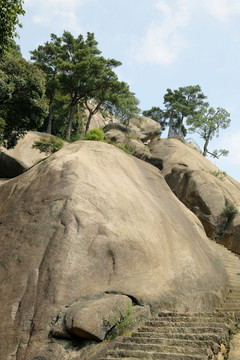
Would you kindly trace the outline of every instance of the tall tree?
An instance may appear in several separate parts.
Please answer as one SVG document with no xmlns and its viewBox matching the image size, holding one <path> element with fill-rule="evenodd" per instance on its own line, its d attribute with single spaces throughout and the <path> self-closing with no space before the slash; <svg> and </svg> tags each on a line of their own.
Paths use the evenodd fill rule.
<svg viewBox="0 0 240 360">
<path fill-rule="evenodd" d="M 163 110 L 158 107 L 152 107 L 152 109 L 143 111 L 143 115 L 154 119 L 160 123 L 164 131 L 167 126 L 169 127 L 168 133 L 168 137 L 172 136 L 172 134 L 181 136 L 185 136 L 187 132 L 186 128 L 184 124 L 184 119 L 198 112 L 201 106 L 207 104 L 205 101 L 206 97 L 203 93 L 199 85 L 192 86 L 180 87 L 176 90 L 172 90 L 168 88 L 164 96 L 164 104 L 165 108 Z"/>
<path fill-rule="evenodd" d="M 61 47 L 62 39 L 54 34 L 51 34 L 51 41 L 39 46 L 36 50 L 31 51 L 31 60 L 34 60 L 34 64 L 36 65 L 45 72 L 47 81 L 46 84 L 46 94 L 49 101 L 49 105 L 46 129 L 47 133 L 52 133 L 52 112 L 54 99 L 58 90 L 60 86 L 59 81 L 59 59 L 61 52 Z"/>
<path fill-rule="evenodd" d="M 204 106 L 209 104 L 205 101 L 207 98 L 203 93 L 200 86 L 196 85 L 194 86 L 179 87 L 178 91 L 179 91 L 181 95 L 178 100 L 177 109 L 179 111 L 180 115 L 179 127 L 179 131 L 181 131 L 183 124 L 184 118 L 186 118 L 195 114 L 200 110 L 201 106 Z"/>
<path fill-rule="evenodd" d="M 2 57 L 4 50 L 8 49 L 10 44 L 11 44 L 11 40 L 17 35 L 15 29 L 18 24 L 21 28 L 21 25 L 19 22 L 18 16 L 20 15 L 24 15 L 25 11 L 24 11 L 22 6 L 23 4 L 23 0 L 1 0 L 0 3 L 0 57 Z"/>
<path fill-rule="evenodd" d="M 5 52 L 0 67 L 0 137 L 2 140 L 4 146 L 8 148 L 14 147 L 19 137 L 23 136 L 27 130 L 33 130 L 38 128 L 42 123 L 46 114 L 45 81 L 45 77 L 44 73 L 32 64 L 23 59 L 20 53 L 14 52 Z"/>
<path fill-rule="evenodd" d="M 66 133 L 66 140 L 70 140 L 73 119 L 76 106 L 79 102 L 84 100 L 87 95 L 93 91 L 96 84 L 96 78 L 101 70 L 101 59 L 98 55 L 101 53 L 97 48 L 97 43 L 92 33 L 87 33 L 87 37 L 86 41 L 81 34 L 75 39 L 71 33 L 64 31 L 62 38 L 63 44 L 62 48 L 60 68 L 61 73 L 60 78 L 62 91 L 63 91 L 70 96 L 69 112 Z"/>
<path fill-rule="evenodd" d="M 205 101 L 207 97 L 203 94 L 200 85 L 196 85 L 194 86 L 180 87 L 176 90 L 167 89 L 167 93 L 164 96 L 164 104 L 167 110 L 164 116 L 169 116 L 169 129 L 168 136 L 170 136 L 172 130 L 177 129 L 178 136 L 182 132 L 186 132 L 186 129 L 184 125 L 184 118 L 188 118 L 188 116 L 194 115 L 199 111 L 200 107 L 204 105 L 208 105 Z"/>
<path fill-rule="evenodd" d="M 219 107 L 215 110 L 213 107 L 209 107 L 209 105 L 204 105 L 206 106 L 202 106 L 199 112 L 188 118 L 187 123 L 190 126 L 189 131 L 192 132 L 197 132 L 201 138 L 205 140 L 203 151 L 203 156 L 206 156 L 208 153 L 213 156 L 218 158 L 219 156 L 228 154 L 227 150 L 221 149 L 220 151 L 214 150 L 213 152 L 209 152 L 208 149 L 209 142 L 213 139 L 214 136 L 218 137 L 220 129 L 225 129 L 229 127 L 231 122 L 230 118 L 230 114 L 224 109 Z"/>
<path fill-rule="evenodd" d="M 176 128 L 178 128 L 178 125 L 181 121 L 179 109 L 183 100 L 183 97 L 181 91 L 177 90 L 175 90 L 167 89 L 167 93 L 164 95 L 164 99 L 165 111 L 164 109 L 165 118 L 168 119 L 168 124 L 169 128 L 168 133 L 168 137 L 170 137 L 173 131 L 176 132 Z M 179 132 L 185 130 L 181 128 Z"/>
</svg>

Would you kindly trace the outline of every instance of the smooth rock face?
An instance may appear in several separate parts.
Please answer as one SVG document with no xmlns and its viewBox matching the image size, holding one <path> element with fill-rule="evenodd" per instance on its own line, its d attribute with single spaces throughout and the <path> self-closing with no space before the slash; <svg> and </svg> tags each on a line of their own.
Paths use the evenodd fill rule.
<svg viewBox="0 0 240 360">
<path fill-rule="evenodd" d="M 44 161 L 23 174 L 1 185 L 0 198 L 0 339 L 0 351 L 2 359 L 32 360 L 41 357 L 49 360 L 68 359 L 69 355 L 60 343 L 52 342 L 48 337 L 53 321 L 62 309 L 86 297 L 100 295 L 106 292 L 132 296 L 141 304 L 150 304 L 153 310 L 173 309 L 183 311 L 209 311 L 217 305 L 224 285 L 226 274 L 222 263 L 210 248 L 200 221 L 173 195 L 158 169 L 125 153 L 116 147 L 100 142 L 82 141 L 68 145 Z"/>
<path fill-rule="evenodd" d="M 240 254 L 240 184 L 220 170 L 208 160 L 204 157 L 189 144 L 185 144 L 176 139 L 164 139 L 150 144 L 150 149 L 153 155 L 161 159 L 163 166 L 162 172 L 168 184 L 174 193 L 190 210 L 196 214 L 201 221 L 208 236 L 216 239 L 233 251 Z M 235 209 L 237 213 L 230 213 Z"/>
</svg>

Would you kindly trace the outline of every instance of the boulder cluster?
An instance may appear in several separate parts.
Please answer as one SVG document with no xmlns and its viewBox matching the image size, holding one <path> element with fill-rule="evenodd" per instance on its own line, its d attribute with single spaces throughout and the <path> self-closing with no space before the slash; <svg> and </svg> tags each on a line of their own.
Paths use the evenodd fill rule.
<svg viewBox="0 0 240 360">
<path fill-rule="evenodd" d="M 123 144 L 130 150 L 131 155 L 108 143 L 91 141 L 79 141 L 66 145 L 59 151 L 43 160 L 45 155 L 31 148 L 35 139 L 44 134 L 30 133 L 20 141 L 14 150 L 4 150 L 0 158 L 1 179 L 0 186 L 0 337 L 0 351 L 2 359 L 31 360 L 80 359 L 79 355 L 85 348 L 105 339 L 125 320 L 130 318 L 129 324 L 138 322 L 154 313 L 164 311 L 179 311 L 184 312 L 211 311 L 219 305 L 226 287 L 226 271 L 223 263 L 209 244 L 209 237 L 226 244 L 236 252 L 240 252 L 238 241 L 239 223 L 240 184 L 218 169 L 189 144 L 183 143 L 177 139 L 160 139 L 161 129 L 159 124 L 148 118 L 131 119 L 128 126 L 109 122 L 104 128 L 105 136 L 114 143 Z"/>
</svg>

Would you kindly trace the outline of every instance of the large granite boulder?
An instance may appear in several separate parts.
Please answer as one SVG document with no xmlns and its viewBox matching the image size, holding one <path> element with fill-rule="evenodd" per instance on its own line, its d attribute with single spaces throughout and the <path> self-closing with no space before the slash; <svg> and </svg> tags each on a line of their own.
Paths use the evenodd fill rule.
<svg viewBox="0 0 240 360">
<path fill-rule="evenodd" d="M 51 134 L 30 131 L 22 138 L 20 138 L 16 146 L 12 149 L 7 149 L 1 146 L 0 159 L 0 178 L 12 178 L 21 174 L 32 166 L 36 164 L 40 160 L 46 158 L 46 154 L 41 152 L 37 149 L 33 149 L 32 146 L 36 140 L 40 140 L 41 137 L 46 138 L 50 138 Z"/>
<path fill-rule="evenodd" d="M 139 305 L 150 305 L 152 310 L 209 311 L 219 304 L 226 279 L 226 274 L 223 264 L 210 248 L 205 233 L 199 220 L 175 197 L 157 168 L 125 153 L 112 145 L 99 142 L 80 141 L 68 145 L 42 162 L 23 174 L 2 184 L 0 194 L 0 335 L 1 339 L 0 348 L 1 359 L 34 360 L 42 358 L 46 360 L 71 359 L 76 352 L 67 339 L 55 341 L 50 335 L 52 327 L 59 313 L 84 298 L 104 295 L 105 293 L 126 295 Z M 97 318 L 97 314 L 93 311 L 92 316 Z"/>
<path fill-rule="evenodd" d="M 205 229 L 207 236 L 215 239 L 225 245 L 231 250 L 240 254 L 240 184 L 225 173 L 219 169 L 203 156 L 190 144 L 181 142 L 177 139 L 164 139 L 150 144 L 151 153 L 156 157 L 161 159 L 163 167 L 162 172 L 168 184 L 176 196 L 192 211 L 196 214 L 201 221 Z"/>
</svg>

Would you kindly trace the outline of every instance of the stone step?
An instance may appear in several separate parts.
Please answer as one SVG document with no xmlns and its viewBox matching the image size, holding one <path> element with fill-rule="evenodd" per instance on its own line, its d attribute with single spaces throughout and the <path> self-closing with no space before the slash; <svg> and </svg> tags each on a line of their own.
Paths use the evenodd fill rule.
<svg viewBox="0 0 240 360">
<path fill-rule="evenodd" d="M 161 324 L 161 323 L 170 325 L 171 327 L 172 325 L 172 323 L 180 323 L 184 324 L 185 323 L 189 323 L 190 321 L 198 324 L 201 323 L 217 323 L 221 322 L 222 323 L 227 322 L 227 321 L 226 317 L 220 316 L 219 315 L 219 314 L 214 315 L 216 316 L 208 317 L 194 317 L 196 318 L 188 317 L 177 318 L 173 317 L 167 317 L 157 318 L 150 320 L 145 323 L 145 325 L 148 324 L 152 323 Z M 231 297 L 233 293 L 232 294 L 231 292 L 227 294 L 227 297 Z M 233 294 L 237 297 L 238 297 L 238 294 Z M 239 298 L 240 298 L 240 292 L 239 294 Z"/>
<path fill-rule="evenodd" d="M 144 351 L 138 350 L 108 350 L 107 353 L 106 359 L 116 359 L 121 358 L 119 359 L 126 358 L 134 359 L 159 360 L 205 360 L 206 358 L 206 354 L 205 356 L 198 354 L 193 355 L 189 354 L 168 353 L 160 352 L 151 352 L 149 353 Z"/>
<path fill-rule="evenodd" d="M 163 329 L 168 328 L 175 331 L 177 327 L 178 328 L 202 328 L 200 327 L 205 328 L 210 326 L 211 328 L 226 327 L 227 325 L 222 321 L 220 322 L 215 319 L 212 319 L 212 321 L 208 321 L 201 319 L 196 319 L 196 321 L 167 321 L 153 319 L 148 321 L 143 325 L 149 327 L 154 327 Z"/>
<path fill-rule="evenodd" d="M 140 351 L 144 351 L 145 353 L 149 352 L 164 353 L 171 353 L 182 354 L 195 355 L 196 353 L 200 355 L 207 355 L 207 351 L 208 347 L 200 347 L 194 346 L 194 343 L 193 343 L 187 347 L 182 347 L 174 345 L 175 346 L 171 346 L 160 344 L 144 344 L 128 342 L 129 343 L 125 342 L 126 343 L 117 343 L 114 348 L 114 350 Z"/>
<path fill-rule="evenodd" d="M 229 281 L 229 287 L 231 288 L 233 286 L 240 286 L 240 284 L 239 280 L 231 279 Z"/>
<path fill-rule="evenodd" d="M 227 299 L 231 299 L 233 301 L 240 300 L 240 293 L 235 293 L 232 292 L 228 293 L 228 294 L 224 300 L 225 302 Z"/>
<path fill-rule="evenodd" d="M 146 332 L 137 332 L 139 333 L 134 333 L 132 334 L 132 338 L 142 338 L 146 339 L 149 338 L 160 339 L 158 338 L 165 339 L 169 339 L 189 341 L 207 341 L 216 342 L 219 340 L 220 336 L 217 332 L 211 333 L 203 333 L 190 334 L 178 333 L 174 333 Z"/>
<path fill-rule="evenodd" d="M 132 337 L 123 337 L 117 340 L 117 343 L 125 343 L 146 344 L 155 344 L 171 346 L 176 346 L 185 347 L 192 346 L 193 343 L 196 348 L 208 348 L 211 341 L 207 340 L 196 340 L 198 339 L 191 340 L 183 339 L 169 338 L 153 337 L 136 336 Z"/>
<path fill-rule="evenodd" d="M 197 327 L 199 326 L 192 327 L 194 326 L 189 327 L 185 327 L 181 326 L 177 327 L 163 327 L 165 328 L 150 326 L 142 326 L 139 330 L 139 332 L 151 332 L 168 333 L 195 334 L 214 333 L 223 329 L 228 329 L 227 325 L 221 326 L 212 326 L 212 328 L 210 324 L 208 325 L 203 326 Z"/>
<path fill-rule="evenodd" d="M 160 312 L 157 317 L 156 319 L 158 318 L 171 319 L 169 318 L 176 319 L 194 319 L 195 322 L 195 319 L 200 318 L 204 319 L 215 318 L 221 317 L 221 314 L 210 312 L 211 313 L 206 312 L 198 313 L 200 312 L 192 313 L 185 313 L 167 312 Z M 225 318 L 225 315 L 224 316 Z"/>
<path fill-rule="evenodd" d="M 233 264 L 228 263 L 228 264 L 224 262 L 223 261 L 224 266 L 226 270 L 226 271 L 231 270 L 235 270 L 239 271 L 239 263 Z"/>
<path fill-rule="evenodd" d="M 225 266 L 226 271 L 229 277 L 230 276 L 234 275 L 236 276 L 240 276 L 240 275 L 236 275 L 240 273 L 240 267 L 236 268 L 230 267 L 232 268 L 228 267 Z"/>
<path fill-rule="evenodd" d="M 240 303 L 224 302 L 221 307 L 222 308 L 233 308 L 239 311 L 240 311 Z"/>
<path fill-rule="evenodd" d="M 231 292 L 236 292 L 236 293 L 240 292 L 240 286 L 233 284 L 234 285 L 230 285 L 229 288 Z"/>
</svg>

